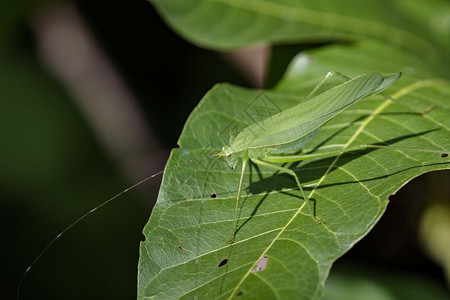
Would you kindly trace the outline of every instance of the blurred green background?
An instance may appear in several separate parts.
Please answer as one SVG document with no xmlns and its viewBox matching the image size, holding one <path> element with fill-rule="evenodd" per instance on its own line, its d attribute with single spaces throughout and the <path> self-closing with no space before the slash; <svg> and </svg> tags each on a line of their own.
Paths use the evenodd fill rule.
<svg viewBox="0 0 450 300">
<path fill-rule="evenodd" d="M 6 239 L 1 250 L 3 285 L 6 299 L 15 297 L 18 281 L 27 267 L 52 238 L 80 216 L 110 197 L 143 178 L 162 169 L 171 148 L 176 147 L 176 142 L 186 118 L 202 97 L 215 83 L 225 81 L 253 88 L 257 83 L 246 76 L 245 67 L 231 63 L 228 55 L 197 48 L 181 39 L 164 24 L 149 3 L 143 0 L 118 3 L 102 1 L 22 1 L 2 1 L 0 13 L 0 199 L 1 228 Z M 85 219 L 56 242 L 28 274 L 21 289 L 21 299 L 135 299 L 139 240 L 143 238 L 141 231 L 156 200 L 160 176 L 141 186 Z M 373 289 L 364 284 L 368 282 L 380 288 L 373 295 L 385 292 L 395 299 L 423 299 L 420 293 L 404 294 L 412 286 L 438 299 L 448 296 L 444 272 L 425 252 L 419 241 L 419 225 L 424 207 L 435 198 L 448 203 L 448 176 L 441 172 L 416 179 L 394 197 L 386 214 L 372 232 L 335 265 L 337 272 L 331 277 L 329 299 L 337 299 L 344 294 L 339 290 L 350 281 L 366 292 Z M 293 45 L 272 48 L 266 87 L 273 86 L 294 54 L 305 47 Z"/>
</svg>

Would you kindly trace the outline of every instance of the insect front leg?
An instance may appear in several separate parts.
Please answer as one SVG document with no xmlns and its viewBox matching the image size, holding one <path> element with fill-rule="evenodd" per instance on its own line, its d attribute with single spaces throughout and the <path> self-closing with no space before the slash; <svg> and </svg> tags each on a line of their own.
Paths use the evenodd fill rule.
<svg viewBox="0 0 450 300">
<path fill-rule="evenodd" d="M 234 215 L 233 228 L 232 235 L 229 241 L 227 242 L 230 244 L 234 243 L 234 241 L 237 229 L 238 213 L 239 205 L 242 189 L 243 180 L 247 164 L 248 164 L 248 158 L 244 157 L 246 158 L 242 158 L 242 167 L 240 177 L 237 194 L 236 196 L 235 207 Z"/>
</svg>

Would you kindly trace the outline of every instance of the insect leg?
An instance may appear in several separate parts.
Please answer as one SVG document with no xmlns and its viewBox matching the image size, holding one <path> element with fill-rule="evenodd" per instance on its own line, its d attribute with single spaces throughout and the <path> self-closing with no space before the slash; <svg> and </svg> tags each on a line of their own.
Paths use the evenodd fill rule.
<svg viewBox="0 0 450 300">
<path fill-rule="evenodd" d="M 312 97 L 317 91 L 330 77 L 334 75 L 333 72 L 328 72 L 325 76 L 320 82 L 305 98 L 305 100 L 306 100 Z"/>
<path fill-rule="evenodd" d="M 337 71 L 332 71 L 329 73 L 332 73 L 332 75 L 336 75 L 340 77 L 346 81 L 350 80 L 351 78 L 345 75 L 344 74 Z"/>
<path fill-rule="evenodd" d="M 386 99 L 388 99 L 395 103 L 408 109 L 418 114 L 422 115 L 427 113 L 436 107 L 436 104 L 433 104 L 429 106 L 429 107 L 422 111 L 420 111 L 406 104 L 402 103 L 389 95 L 385 93 L 380 93 L 380 95 L 384 97 Z M 332 73 L 329 77 L 327 73 L 328 78 L 332 75 L 336 75 L 342 78 L 346 81 L 350 80 L 351 78 L 339 72 L 335 71 L 332 71 L 328 74 Z M 324 80 L 321 80 L 323 81 L 319 84 L 323 84 Z"/>
<path fill-rule="evenodd" d="M 333 76 L 338 76 L 342 78 L 346 81 L 350 80 L 351 78 L 346 76 L 339 72 L 335 71 L 329 71 L 316 87 L 305 97 L 305 101 L 306 100 L 312 97 L 317 91 L 317 90 L 325 84 L 327 80 Z"/>
<path fill-rule="evenodd" d="M 434 109 L 436 106 L 436 104 L 432 104 L 427 108 L 422 111 L 420 111 L 412 107 L 407 104 L 401 102 L 387 94 L 383 93 L 380 93 L 380 95 L 384 97 L 386 99 L 390 100 L 396 104 L 397 104 L 408 109 L 417 114 L 422 115 L 423 115 Z"/>
<path fill-rule="evenodd" d="M 235 207 L 234 215 L 233 228 L 232 236 L 228 242 L 230 244 L 234 243 L 234 241 L 237 229 L 238 211 L 241 194 L 244 175 L 247 166 L 248 160 L 249 159 L 244 157 L 243 159 L 242 157 L 242 168 L 241 172 L 240 177 L 237 194 L 236 196 Z"/>
<path fill-rule="evenodd" d="M 309 212 L 313 218 L 314 219 L 320 222 L 323 222 L 318 218 L 317 218 L 311 209 L 308 203 L 308 199 L 306 198 L 299 179 L 295 172 L 291 169 L 272 164 L 261 160 L 255 159 L 251 159 L 252 162 L 258 165 L 265 166 L 288 174 L 294 177 L 295 180 L 303 198 L 305 200 L 307 208 L 308 208 Z"/>
</svg>

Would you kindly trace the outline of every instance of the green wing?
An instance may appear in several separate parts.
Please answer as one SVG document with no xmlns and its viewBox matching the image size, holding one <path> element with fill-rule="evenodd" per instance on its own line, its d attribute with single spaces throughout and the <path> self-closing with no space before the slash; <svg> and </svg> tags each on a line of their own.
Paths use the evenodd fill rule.
<svg viewBox="0 0 450 300">
<path fill-rule="evenodd" d="M 236 151 L 242 151 L 248 149 L 263 148 L 283 145 L 295 143 L 297 146 L 306 143 L 312 135 L 313 132 L 318 130 L 322 125 L 341 112 L 359 100 L 370 95 L 380 92 L 390 86 L 400 77 L 400 73 L 383 76 L 377 73 L 372 73 L 359 76 L 321 94 L 307 101 L 292 107 L 262 121 L 253 124 L 244 129 L 232 142 L 231 148 Z"/>
</svg>

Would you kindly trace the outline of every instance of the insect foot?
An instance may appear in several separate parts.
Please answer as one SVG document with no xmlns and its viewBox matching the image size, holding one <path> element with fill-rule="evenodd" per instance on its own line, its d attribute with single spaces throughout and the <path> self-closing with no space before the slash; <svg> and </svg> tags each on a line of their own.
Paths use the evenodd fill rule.
<svg viewBox="0 0 450 300">
<path fill-rule="evenodd" d="M 233 244 L 234 242 L 235 237 L 235 233 L 233 233 L 231 239 L 230 237 L 230 241 L 229 239 L 227 243 L 229 244 Z"/>
</svg>

